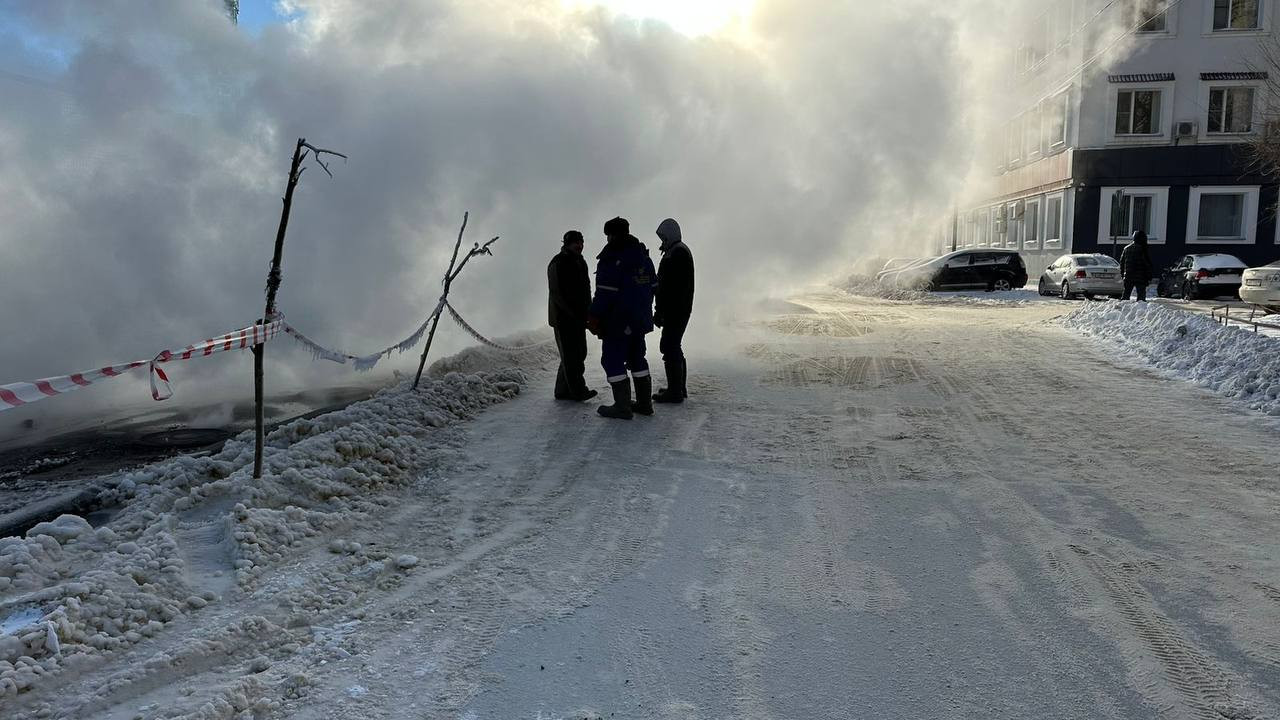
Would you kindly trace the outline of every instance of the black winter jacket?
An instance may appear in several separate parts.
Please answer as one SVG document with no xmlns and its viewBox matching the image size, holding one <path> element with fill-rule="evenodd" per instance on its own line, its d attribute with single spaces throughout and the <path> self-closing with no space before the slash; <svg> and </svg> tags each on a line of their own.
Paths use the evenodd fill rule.
<svg viewBox="0 0 1280 720">
<path fill-rule="evenodd" d="M 1122 252 L 1120 262 L 1122 276 L 1130 283 L 1148 283 L 1153 277 L 1153 266 L 1146 244 L 1130 243 Z"/>
<path fill-rule="evenodd" d="M 692 313 L 695 285 L 694 261 L 690 249 L 682 242 L 677 242 L 664 253 L 658 271 L 658 287 L 656 293 L 656 317 L 659 322 L 686 322 Z"/>
<path fill-rule="evenodd" d="M 549 323 L 552 328 L 578 329 L 585 328 L 588 312 L 591 302 L 591 289 L 588 264 L 580 254 L 563 249 L 548 264 L 549 308 Z"/>
</svg>

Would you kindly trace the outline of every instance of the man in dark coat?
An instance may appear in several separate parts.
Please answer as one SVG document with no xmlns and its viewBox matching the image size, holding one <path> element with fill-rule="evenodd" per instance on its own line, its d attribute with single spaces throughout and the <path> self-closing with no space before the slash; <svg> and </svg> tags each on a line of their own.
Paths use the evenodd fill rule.
<svg viewBox="0 0 1280 720">
<path fill-rule="evenodd" d="M 630 234 L 628 221 L 621 218 L 615 218 L 604 225 L 607 245 L 599 255 L 596 276 L 596 292 L 588 315 L 588 329 L 602 339 L 602 363 L 613 393 L 614 405 L 600 407 L 598 411 L 603 417 L 630 420 L 634 413 L 653 415 L 650 371 L 646 356 L 645 336 L 653 331 L 653 298 L 657 282 L 655 270 L 647 249 L 639 240 Z M 636 403 L 632 403 L 628 372 L 635 385 Z"/>
<path fill-rule="evenodd" d="M 555 389 L 555 399 L 581 402 L 596 396 L 597 392 L 588 388 L 584 378 L 587 351 L 586 336 L 587 317 L 591 301 L 591 289 L 588 265 L 583 257 L 584 239 L 579 231 L 570 231 L 564 234 L 562 250 L 550 261 L 547 269 L 549 293 L 549 324 L 555 331 L 555 338 L 561 359 Z"/>
<path fill-rule="evenodd" d="M 658 272 L 658 286 L 656 297 L 655 324 L 662 328 L 660 344 L 668 385 L 653 396 L 655 401 L 661 403 L 682 403 L 687 396 L 687 364 L 682 349 L 682 340 L 691 317 L 694 295 L 694 263 L 692 253 L 682 239 L 682 230 L 675 219 L 667 219 L 662 222 L 656 232 L 661 241 L 662 258 Z"/>
<path fill-rule="evenodd" d="M 1123 251 L 1120 259 L 1121 273 L 1124 280 L 1124 299 L 1128 300 L 1132 291 L 1136 289 L 1138 302 L 1145 302 L 1147 289 L 1153 274 L 1153 267 L 1148 250 L 1148 239 L 1145 232 L 1141 230 L 1136 230 L 1131 234 L 1132 241 Z"/>
</svg>

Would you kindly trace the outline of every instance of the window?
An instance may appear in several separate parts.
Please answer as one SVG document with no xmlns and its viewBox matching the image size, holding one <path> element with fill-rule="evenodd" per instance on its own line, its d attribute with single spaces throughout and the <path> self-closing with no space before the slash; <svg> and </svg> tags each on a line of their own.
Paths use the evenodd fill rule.
<svg viewBox="0 0 1280 720">
<path fill-rule="evenodd" d="M 1024 147 L 1023 157 L 1029 159 L 1041 153 L 1041 106 L 1036 106 L 1026 113 L 1023 118 L 1024 130 L 1023 135 Z"/>
<path fill-rule="evenodd" d="M 1258 186 L 1206 186 L 1192 188 L 1189 200 L 1187 239 L 1188 244 L 1253 244 L 1256 234 L 1256 220 L 1259 191 Z"/>
<path fill-rule="evenodd" d="M 1211 87 L 1209 93 L 1209 106 L 1207 132 L 1211 134 L 1240 134 L 1252 132 L 1254 110 L 1255 88 L 1242 86 L 1243 87 Z"/>
<path fill-rule="evenodd" d="M 1006 149 L 1006 158 L 1007 164 L 1012 165 L 1018 163 L 1021 159 L 1022 137 L 1021 139 L 1022 123 L 1021 117 L 1014 119 L 1008 127 Z"/>
<path fill-rule="evenodd" d="M 1134 0 L 1132 24 L 1139 25 L 1137 32 L 1142 33 L 1164 33 L 1168 31 L 1168 0 Z"/>
<path fill-rule="evenodd" d="M 1117 93 L 1115 132 L 1116 136 L 1131 135 L 1153 135 L 1161 133 L 1161 90 L 1122 90 Z"/>
<path fill-rule="evenodd" d="M 1025 206 L 1023 220 L 1023 248 L 1029 250 L 1038 249 L 1040 236 L 1040 200 L 1028 200 Z"/>
<path fill-rule="evenodd" d="M 1132 187 L 1128 188 L 1104 187 L 1101 191 L 1097 242 L 1099 246 L 1111 246 L 1130 236 L 1135 229 L 1145 231 L 1151 244 L 1163 244 L 1166 237 L 1169 187 Z"/>
<path fill-rule="evenodd" d="M 1043 118 L 1044 144 L 1047 149 L 1054 149 L 1064 146 L 1067 141 L 1067 119 L 1069 91 L 1065 91 L 1047 100 L 1043 112 Z"/>
<path fill-rule="evenodd" d="M 1008 219 L 1007 226 L 1007 232 L 1005 240 L 1005 246 L 1009 248 L 1016 249 L 1020 247 L 1025 219 L 1025 209 L 1022 217 L 1018 217 L 1018 208 L 1019 202 L 1011 203 L 1007 206 Z"/>
<path fill-rule="evenodd" d="M 1152 220 L 1155 203 L 1155 197 L 1148 195 L 1121 195 L 1118 209 L 1112 215 L 1109 234 L 1113 236 L 1128 237 L 1132 232 L 1140 230 L 1148 234 L 1149 241 L 1154 231 Z"/>
<path fill-rule="evenodd" d="M 1260 28 L 1261 11 L 1260 4 L 1261 0 L 1215 0 L 1214 5 L 1212 27 L 1214 31 L 1256 30 Z"/>
<path fill-rule="evenodd" d="M 1062 195 L 1050 196 L 1046 201 L 1044 243 L 1046 248 L 1062 248 L 1063 222 L 1063 208 L 1064 200 Z"/>
<path fill-rule="evenodd" d="M 980 247 L 986 247 L 989 242 L 990 220 L 988 211 L 984 209 L 978 213 L 976 245 Z"/>
<path fill-rule="evenodd" d="M 1206 194 L 1201 197 L 1200 202 L 1197 236 L 1201 238 L 1222 238 L 1237 239 L 1243 236 L 1243 216 L 1245 204 L 1244 194 Z"/>
</svg>

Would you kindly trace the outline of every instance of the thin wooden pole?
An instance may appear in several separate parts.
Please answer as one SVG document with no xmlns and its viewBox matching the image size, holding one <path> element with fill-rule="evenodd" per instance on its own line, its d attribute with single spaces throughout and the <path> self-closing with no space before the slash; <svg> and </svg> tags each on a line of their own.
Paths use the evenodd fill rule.
<svg viewBox="0 0 1280 720">
<path fill-rule="evenodd" d="M 281 281 L 281 269 L 283 246 L 290 214 L 294 192 L 301 174 L 300 169 L 304 154 L 306 143 L 304 138 L 300 138 L 295 148 L 285 195 L 266 289 L 266 304 L 263 323 L 269 322 L 276 311 L 275 300 Z M 265 432 L 264 427 L 264 343 L 253 346 L 255 391 L 255 448 L 253 478 L 261 478 L 262 474 Z"/>
<path fill-rule="evenodd" d="M 469 211 L 464 214 L 464 219 L 459 232 L 449 267 L 444 278 L 442 298 L 447 299 L 451 284 L 455 276 L 454 269 L 462 241 L 469 219 Z M 440 319 L 440 313 L 437 313 L 433 321 L 424 350 L 422 354 L 413 386 L 414 391 L 418 388 Z"/>
</svg>

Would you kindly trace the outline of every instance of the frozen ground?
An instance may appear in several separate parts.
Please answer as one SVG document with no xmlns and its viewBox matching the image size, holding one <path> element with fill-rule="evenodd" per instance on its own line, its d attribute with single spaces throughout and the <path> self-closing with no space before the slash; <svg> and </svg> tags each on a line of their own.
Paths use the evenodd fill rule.
<svg viewBox="0 0 1280 720">
<path fill-rule="evenodd" d="M 69 519 L 25 540 L 0 541 L 0 618 L 31 656 L 0 672 L 0 716 L 82 718 L 227 717 L 376 718 L 1280 718 L 1280 466 L 1274 425 L 1242 404 L 1152 371 L 1057 320 L 1083 304 L 1055 302 L 890 301 L 832 293 L 777 307 L 780 314 L 737 328 L 733 352 L 691 358 L 693 402 L 632 423 L 604 422 L 588 407 L 553 404 L 545 356 L 523 358 L 526 374 L 503 371 L 451 376 L 417 399 L 392 390 L 343 412 L 277 431 L 267 481 L 246 482 L 243 450 L 133 474 L 118 483 L 127 509 L 96 531 Z M 455 367 L 464 374 L 493 369 L 480 358 Z"/>
</svg>

